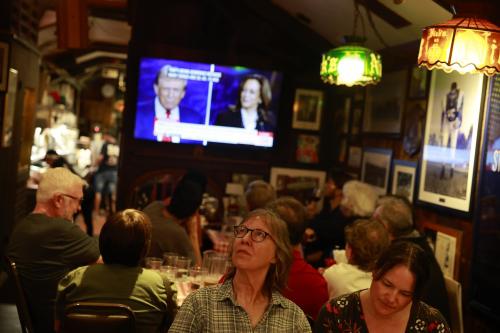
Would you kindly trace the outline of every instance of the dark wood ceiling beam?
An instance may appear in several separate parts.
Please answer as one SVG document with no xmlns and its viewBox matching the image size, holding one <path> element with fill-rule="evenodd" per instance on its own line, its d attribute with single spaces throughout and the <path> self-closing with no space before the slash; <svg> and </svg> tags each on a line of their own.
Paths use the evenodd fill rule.
<svg viewBox="0 0 500 333">
<path fill-rule="evenodd" d="M 411 25 L 411 22 L 410 22 L 392 10 L 376 0 L 358 0 L 360 4 L 364 6 L 369 10 L 375 14 L 395 28 L 398 29 Z"/>
</svg>

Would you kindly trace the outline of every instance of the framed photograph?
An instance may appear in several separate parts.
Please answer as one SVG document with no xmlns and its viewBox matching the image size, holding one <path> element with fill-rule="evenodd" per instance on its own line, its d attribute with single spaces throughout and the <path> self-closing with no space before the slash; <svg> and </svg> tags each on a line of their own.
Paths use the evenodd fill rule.
<svg viewBox="0 0 500 333">
<path fill-rule="evenodd" d="M 348 134 L 349 130 L 350 111 L 351 107 L 351 98 L 345 98 L 343 106 L 337 110 L 337 118 L 336 120 L 337 124 L 340 124 L 340 133 L 343 134 Z"/>
<path fill-rule="evenodd" d="M 363 152 L 361 147 L 357 146 L 350 146 L 348 152 L 348 158 L 347 163 L 348 167 L 353 168 L 359 168 L 361 165 L 362 158 Z"/>
<path fill-rule="evenodd" d="M 297 169 L 287 168 L 273 167 L 271 168 L 270 183 L 275 187 L 278 197 L 286 195 L 292 196 L 303 203 L 310 197 L 314 190 L 323 188 L 326 176 L 326 172 L 322 171 Z M 319 206 L 321 207 L 321 202 Z"/>
<path fill-rule="evenodd" d="M 392 155 L 392 150 L 388 149 L 374 148 L 365 148 L 363 152 L 363 158 L 361 174 L 361 180 L 375 187 L 381 195 L 387 194 L 389 180 Z"/>
<path fill-rule="evenodd" d="M 360 134 L 361 130 L 361 123 L 362 119 L 363 111 L 362 107 L 354 107 L 352 113 L 351 136 L 352 135 L 356 135 Z"/>
<path fill-rule="evenodd" d="M 426 237 L 434 252 L 436 259 L 440 266 L 445 276 L 458 280 L 462 245 L 462 231 L 435 223 L 424 221 L 421 225 L 422 230 L 421 230 Z"/>
<path fill-rule="evenodd" d="M 319 152 L 320 136 L 316 135 L 299 134 L 297 139 L 296 160 L 297 162 L 306 163 L 319 163 L 318 150 Z"/>
<path fill-rule="evenodd" d="M 426 97 L 427 87 L 427 77 L 431 72 L 424 68 L 418 66 L 414 66 L 411 70 L 409 85 L 408 94 L 408 99 L 423 99 Z"/>
<path fill-rule="evenodd" d="M 367 94 L 365 107 L 365 111 L 363 117 L 363 132 L 368 133 L 400 134 L 402 121 L 404 104 L 406 93 L 407 70 L 397 71 L 398 72 L 385 73 L 380 83 L 374 86 L 367 87 Z"/>
<path fill-rule="evenodd" d="M 319 90 L 297 89 L 295 94 L 295 98 L 293 106 L 293 118 L 292 127 L 296 129 L 300 129 L 319 130 L 321 121 L 321 116 L 323 104 L 323 92 Z"/>
<path fill-rule="evenodd" d="M 13 139 L 14 120 L 17 89 L 18 78 L 18 74 L 17 70 L 11 68 L 9 71 L 8 80 L 7 92 L 5 95 L 4 105 L 2 126 L 1 131 L 1 147 L 8 147 L 12 145 Z"/>
<path fill-rule="evenodd" d="M 393 163 L 392 179 L 391 194 L 399 195 L 407 198 L 411 202 L 413 202 L 413 199 L 415 187 L 415 182 L 417 163 L 412 161 L 398 160 L 394 160 Z"/>
<path fill-rule="evenodd" d="M 4 91 L 7 89 L 8 69 L 9 48 L 9 44 L 8 44 L 4 42 L 0 42 L 0 91 Z"/>
<path fill-rule="evenodd" d="M 426 106 L 426 100 L 409 100 L 407 102 L 405 114 L 405 122 L 403 144 L 403 149 L 408 156 L 413 156 L 420 152 L 422 142 L 424 135 L 425 124 Z"/>
<path fill-rule="evenodd" d="M 338 161 L 338 162 L 342 164 L 346 162 L 347 150 L 347 138 L 343 137 L 341 137 L 339 142 Z"/>
<path fill-rule="evenodd" d="M 418 200 L 422 202 L 453 209 L 465 213 L 470 212 L 472 186 L 474 175 L 475 160 L 478 130 L 478 123 L 480 118 L 484 76 L 480 74 L 468 74 L 462 75 L 456 72 L 448 73 L 437 71 L 432 74 L 427 112 L 423 151 L 419 183 Z"/>
</svg>

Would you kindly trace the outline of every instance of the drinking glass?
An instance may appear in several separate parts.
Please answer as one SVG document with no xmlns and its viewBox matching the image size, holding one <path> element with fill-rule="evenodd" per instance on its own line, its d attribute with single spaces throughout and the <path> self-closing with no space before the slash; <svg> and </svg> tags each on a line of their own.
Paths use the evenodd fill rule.
<svg viewBox="0 0 500 333">
<path fill-rule="evenodd" d="M 162 265 L 160 268 L 160 273 L 162 276 L 163 277 L 167 279 L 171 282 L 175 282 L 176 278 L 177 271 L 177 267 L 173 266 L 166 265 Z"/>
<path fill-rule="evenodd" d="M 207 274 L 208 273 L 206 269 L 199 267 L 191 267 L 189 270 L 189 280 L 191 284 L 190 287 L 192 292 L 193 291 L 198 289 L 201 287 L 203 287 L 203 283 L 205 278 Z"/>
<path fill-rule="evenodd" d="M 207 273 L 204 280 L 206 285 L 214 285 L 218 283 L 222 276 L 226 273 L 227 265 L 227 255 L 210 250 L 204 252 L 203 264 L 202 268 L 206 269 Z"/>
<path fill-rule="evenodd" d="M 163 264 L 167 266 L 176 266 L 177 260 L 179 256 L 177 253 L 171 252 L 166 252 L 164 253 L 163 254 Z"/>
<path fill-rule="evenodd" d="M 187 257 L 178 256 L 176 264 L 177 270 L 177 279 L 182 279 L 187 277 L 188 275 L 188 270 L 190 266 L 191 262 L 191 259 Z"/>
<path fill-rule="evenodd" d="M 162 258 L 154 257 L 146 257 L 145 260 L 145 267 L 150 269 L 159 270 L 163 262 L 163 260 Z"/>
</svg>

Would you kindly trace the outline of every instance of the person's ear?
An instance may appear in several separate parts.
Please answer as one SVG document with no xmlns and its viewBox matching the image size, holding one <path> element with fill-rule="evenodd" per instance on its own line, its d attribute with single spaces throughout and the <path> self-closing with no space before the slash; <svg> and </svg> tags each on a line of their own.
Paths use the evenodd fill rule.
<svg viewBox="0 0 500 333">
<path fill-rule="evenodd" d="M 157 84 L 155 83 L 153 87 L 154 87 L 155 96 L 156 95 L 158 95 L 159 89 Z"/>
<path fill-rule="evenodd" d="M 52 197 L 52 199 L 53 203 L 56 208 L 60 208 L 64 203 L 63 204 L 64 199 L 62 195 L 58 194 L 54 194 Z"/>
</svg>

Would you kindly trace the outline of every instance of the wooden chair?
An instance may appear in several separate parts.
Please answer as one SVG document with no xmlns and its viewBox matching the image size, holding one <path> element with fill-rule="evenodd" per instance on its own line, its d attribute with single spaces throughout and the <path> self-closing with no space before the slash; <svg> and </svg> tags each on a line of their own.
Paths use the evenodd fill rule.
<svg viewBox="0 0 500 333">
<path fill-rule="evenodd" d="M 63 317 L 61 320 L 61 332 L 72 333 L 82 333 L 86 332 L 101 333 L 108 333 L 121 332 L 119 333 L 135 332 L 135 316 L 132 310 L 127 306 L 122 304 L 112 303 L 82 302 L 78 302 L 66 306 Z"/>
<path fill-rule="evenodd" d="M 450 317 L 451 323 L 449 323 L 451 328 L 452 332 L 457 333 L 464 333 L 463 324 L 462 298 L 461 284 L 451 278 L 445 276 L 445 282 L 450 308 Z"/>
<path fill-rule="evenodd" d="M 23 333 L 33 333 L 34 331 L 31 317 L 25 293 L 23 288 L 21 282 L 15 263 L 8 256 L 4 256 L 5 265 L 8 271 L 10 277 L 14 283 L 16 291 L 16 305 L 21 326 Z"/>
</svg>

